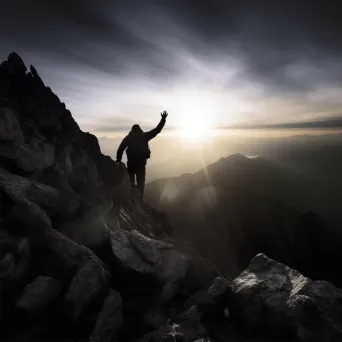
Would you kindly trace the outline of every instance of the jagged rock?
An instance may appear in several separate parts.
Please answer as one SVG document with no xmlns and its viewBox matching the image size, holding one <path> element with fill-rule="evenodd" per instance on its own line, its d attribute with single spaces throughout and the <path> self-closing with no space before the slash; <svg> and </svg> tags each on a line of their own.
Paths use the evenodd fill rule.
<svg viewBox="0 0 342 342">
<path fill-rule="evenodd" d="M 17 245 L 15 251 L 14 250 L 16 266 L 10 277 L 12 281 L 16 281 L 16 282 L 24 284 L 28 280 L 31 270 L 31 261 L 32 255 L 31 250 L 32 246 L 28 238 L 20 237 L 17 241 Z"/>
<path fill-rule="evenodd" d="M 268 258 L 263 254 L 259 254 L 253 259 L 248 267 L 239 277 L 234 280 L 232 285 L 233 297 L 231 308 L 232 315 L 239 323 L 241 328 L 253 336 L 257 334 L 265 336 L 286 337 L 307 341 L 342 341 L 342 307 L 338 304 L 342 302 L 342 291 L 326 281 L 313 281 L 303 276 L 299 272 Z"/>
<path fill-rule="evenodd" d="M 19 55 L 16 53 L 14 52 L 10 54 L 8 58 L 8 66 L 11 73 L 16 74 L 25 74 L 27 70 L 27 69 L 23 61 Z"/>
<path fill-rule="evenodd" d="M 106 271 L 105 271 L 101 264 L 96 260 L 91 259 L 77 272 L 72 281 L 68 291 L 64 298 L 67 314 L 73 322 L 77 322 L 90 312 L 99 306 L 107 295 L 109 290 L 109 286 L 108 282 L 111 275 Z"/>
<path fill-rule="evenodd" d="M 4 257 L 2 259 L 0 263 L 0 279 L 8 279 L 14 271 L 15 267 L 14 256 L 12 253 L 6 253 Z"/>
<path fill-rule="evenodd" d="M 53 146 L 48 143 L 44 143 L 41 147 L 26 145 L 28 144 L 23 144 L 19 147 L 17 160 L 16 162 L 19 169 L 28 172 L 32 172 L 45 169 L 53 165 L 55 154 L 55 150 Z"/>
<path fill-rule="evenodd" d="M 15 249 L 16 243 L 17 243 L 15 239 L 10 236 L 6 230 L 2 229 L 0 229 L 0 258 L 1 258 L 6 254 L 11 252 Z"/>
<path fill-rule="evenodd" d="M 220 273 L 218 269 L 213 263 L 208 260 L 198 256 L 189 258 L 189 267 L 186 278 L 183 281 L 182 286 L 189 290 L 190 294 L 194 292 L 209 285 L 212 281 L 212 280 L 220 275 Z"/>
<path fill-rule="evenodd" d="M 36 69 L 32 64 L 30 67 L 30 69 L 31 73 L 34 78 L 44 85 L 44 84 L 38 73 Z"/>
<path fill-rule="evenodd" d="M 146 274 L 155 274 L 155 270 L 154 265 L 152 265 L 137 252 L 131 244 L 129 238 L 130 233 L 123 231 L 117 230 L 119 231 L 111 232 L 111 243 L 114 256 L 118 261 L 121 266 L 125 269 L 130 269 L 139 273 Z"/>
<path fill-rule="evenodd" d="M 226 301 L 225 297 L 230 288 L 230 282 L 226 279 L 222 277 L 217 277 L 212 283 L 209 287 L 201 290 L 197 292 L 187 299 L 185 303 L 185 308 L 189 308 L 194 305 L 195 305 L 206 310 L 211 309 L 209 310 L 214 312 L 218 311 L 217 306 Z M 223 313 L 223 307 L 222 309 L 222 315 Z"/>
<path fill-rule="evenodd" d="M 76 243 L 54 229 L 51 229 L 41 236 L 37 241 L 42 256 L 46 255 L 46 270 L 53 269 L 55 273 L 64 276 L 68 279 L 74 275 L 76 271 L 90 260 L 93 259 L 100 263 L 100 261 L 90 249 Z"/>
<path fill-rule="evenodd" d="M 180 324 L 182 331 L 184 331 L 184 335 L 190 340 L 195 340 L 199 338 L 207 336 L 207 333 L 204 327 L 200 324 L 202 314 L 200 312 L 197 306 L 193 305 L 188 310 L 181 314 L 176 318 L 176 322 Z"/>
<path fill-rule="evenodd" d="M 159 307 L 170 301 L 173 297 L 175 297 L 180 290 L 180 285 L 177 283 L 172 282 L 168 281 L 169 282 L 165 282 L 160 292 L 157 292 L 156 296 L 151 301 L 151 305 L 155 307 Z"/>
<path fill-rule="evenodd" d="M 15 204 L 8 218 L 8 223 L 11 230 L 27 235 L 39 236 L 52 229 L 52 226 L 49 218 L 45 212 L 41 208 L 35 204 L 25 200 Z"/>
<path fill-rule="evenodd" d="M 165 341 L 165 342 L 169 341 L 171 342 L 186 341 L 186 338 L 182 331 L 180 331 L 179 326 L 180 325 L 174 324 L 170 325 L 166 325 L 157 330 L 152 332 L 145 335 L 140 339 L 139 338 L 139 342 L 158 342 Z"/>
<path fill-rule="evenodd" d="M 86 246 L 92 249 L 97 249 L 103 248 L 103 244 L 109 241 L 110 234 L 109 233 L 109 229 L 106 223 L 105 218 L 106 214 L 111 210 L 113 205 L 112 201 L 109 201 L 96 206 L 95 206 L 84 215 L 80 216 L 73 220 L 68 221 L 62 224 L 59 228 L 59 230 L 74 241 L 78 243 Z"/>
<path fill-rule="evenodd" d="M 18 203 L 15 205 L 8 219 L 8 223 L 11 230 L 29 236 L 36 251 L 36 267 L 47 272 L 55 271 L 52 276 L 60 275 L 67 278 L 72 277 L 78 269 L 91 259 L 99 260 L 90 250 L 83 246 L 76 243 L 65 236 L 61 233 L 52 228 L 51 222 L 45 212 L 36 205 L 27 201 Z"/>
<path fill-rule="evenodd" d="M 116 339 L 123 323 L 122 304 L 122 299 L 120 294 L 112 289 L 105 301 L 101 312 L 96 322 L 94 330 L 90 338 L 90 342 L 108 342 L 112 341 Z"/>
<path fill-rule="evenodd" d="M 175 248 L 173 244 L 162 241 L 149 238 L 134 230 L 129 232 L 120 230 L 111 232 L 111 241 L 113 253 L 118 265 L 125 270 L 137 274 L 150 277 L 156 280 L 161 286 L 160 290 L 156 292 L 155 297 L 151 299 L 150 304 L 155 307 L 159 307 L 169 301 L 181 290 L 186 290 L 195 291 L 205 284 L 209 281 L 208 274 L 218 274 L 213 271 L 213 266 L 208 272 L 206 267 L 203 267 L 203 278 L 199 278 L 199 267 L 201 259 L 192 258 L 182 253 Z M 196 267 L 197 271 L 193 272 Z M 197 281 L 194 285 L 193 281 Z"/>
<path fill-rule="evenodd" d="M 172 245 L 158 240 L 151 239 L 143 235 L 136 231 L 129 232 L 121 231 L 111 232 L 111 239 L 114 256 L 118 259 L 125 268 L 129 268 L 140 273 L 153 275 L 162 281 L 167 282 L 176 282 L 185 278 L 188 266 L 186 256 L 174 250 Z"/>
<path fill-rule="evenodd" d="M 25 287 L 23 295 L 19 299 L 16 304 L 16 311 L 18 312 L 27 319 L 31 320 L 36 318 L 43 314 L 44 312 L 49 306 L 60 294 L 62 290 L 62 285 L 59 281 L 55 279 L 50 277 L 41 276 L 36 278 L 33 282 L 29 284 Z"/>
<path fill-rule="evenodd" d="M 5 170 L 0 168 L 0 187 L 7 195 L 10 198 L 15 202 L 23 202 L 27 201 L 36 204 L 49 214 L 54 214 L 59 211 L 61 208 L 65 207 L 65 201 L 69 202 L 68 199 L 63 199 L 57 190 L 51 187 L 41 183 L 36 182 L 30 179 L 16 175 L 14 175 Z"/>
<path fill-rule="evenodd" d="M 0 105 L 0 156 L 3 156 L 12 159 L 16 158 L 18 151 L 19 146 L 24 143 L 24 138 L 22 133 L 21 128 L 14 111 L 8 108 L 4 107 Z"/>
<path fill-rule="evenodd" d="M 166 243 L 162 241 L 151 239 L 135 231 L 127 232 L 119 230 L 111 233 L 111 241 L 113 253 L 118 265 L 127 272 L 151 278 L 155 280 L 156 284 L 160 284 L 160 290 L 155 290 L 154 298 L 150 300 L 150 305 L 158 307 L 170 300 L 176 295 L 180 288 L 180 284 L 187 277 L 188 263 L 188 257 L 175 249 L 172 244 Z"/>
<path fill-rule="evenodd" d="M 151 327 L 155 329 L 159 328 L 159 327 L 167 324 L 167 320 L 168 320 L 163 309 L 160 308 L 156 309 L 150 310 L 144 314 L 144 324 L 145 324 L 149 327 Z"/>
<path fill-rule="evenodd" d="M 30 250 L 30 246 L 29 242 L 27 238 L 20 238 L 14 239 L 14 238 L 10 240 L 10 245 L 7 252 L 4 256 L 0 263 L 0 279 L 12 282 L 25 283 L 26 279 L 27 279 L 30 272 L 30 265 L 31 259 Z"/>
<path fill-rule="evenodd" d="M 207 332 L 200 322 L 201 316 L 196 306 L 192 306 L 189 310 L 181 314 L 176 318 L 174 322 L 170 322 L 166 325 L 162 326 L 157 330 L 147 334 L 141 338 L 140 342 L 174 341 L 179 341 L 192 342 L 196 341 L 201 338 L 209 336 Z"/>
<path fill-rule="evenodd" d="M 31 266 L 31 248 L 28 238 L 13 238 L 11 240 L 11 245 L 8 252 L 2 259 L 0 263 L 0 276 L 2 300 L 2 308 L 3 312 L 7 312 L 15 303 L 22 293 L 25 286 L 29 280 L 32 271 Z"/>
</svg>

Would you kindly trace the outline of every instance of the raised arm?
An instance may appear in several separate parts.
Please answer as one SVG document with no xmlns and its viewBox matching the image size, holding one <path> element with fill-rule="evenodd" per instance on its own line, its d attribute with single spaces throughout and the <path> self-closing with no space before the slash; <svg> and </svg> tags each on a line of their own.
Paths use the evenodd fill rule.
<svg viewBox="0 0 342 342">
<path fill-rule="evenodd" d="M 125 150 L 128 146 L 128 137 L 126 136 L 122 141 L 117 151 L 117 155 L 116 160 L 119 162 L 121 162 L 122 157 Z"/>
<path fill-rule="evenodd" d="M 161 112 L 161 117 L 162 117 L 159 123 L 156 128 L 152 129 L 151 131 L 145 132 L 145 137 L 149 140 L 150 140 L 157 136 L 161 131 L 165 125 L 168 114 L 165 110 L 162 114 Z"/>
</svg>

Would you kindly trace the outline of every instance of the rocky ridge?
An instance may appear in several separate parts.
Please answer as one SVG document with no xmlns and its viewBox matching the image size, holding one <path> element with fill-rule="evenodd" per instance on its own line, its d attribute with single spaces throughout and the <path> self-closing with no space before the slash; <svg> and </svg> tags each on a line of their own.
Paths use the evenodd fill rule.
<svg viewBox="0 0 342 342">
<path fill-rule="evenodd" d="M 342 341 L 341 309 L 342 291 L 327 282 L 310 280 L 299 273 L 261 254 L 256 256 L 245 271 L 234 280 L 225 279 L 210 262 L 189 251 L 180 243 L 168 238 L 169 226 L 162 216 L 144 205 L 131 187 L 124 167 L 119 167 L 108 157 L 101 153 L 96 136 L 82 132 L 65 106 L 42 80 L 32 65 L 29 72 L 19 56 L 13 52 L 0 66 L 0 281 L 1 295 L 0 339 L 11 341 L 53 340 L 58 341 L 82 340 L 97 341 L 220 341 L 283 340 L 285 336 L 290 341 Z"/>
</svg>

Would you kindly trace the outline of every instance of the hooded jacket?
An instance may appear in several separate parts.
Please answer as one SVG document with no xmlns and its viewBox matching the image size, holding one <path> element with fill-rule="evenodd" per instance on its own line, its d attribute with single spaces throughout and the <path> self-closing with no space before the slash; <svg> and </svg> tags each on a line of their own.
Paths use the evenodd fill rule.
<svg viewBox="0 0 342 342">
<path fill-rule="evenodd" d="M 128 160 L 137 159 L 146 159 L 150 158 L 150 151 L 149 147 L 148 142 L 159 134 L 163 128 L 166 122 L 166 118 L 162 118 L 156 128 L 152 129 L 153 130 L 147 132 L 143 132 L 139 125 L 134 125 L 131 130 L 129 134 L 123 139 L 117 151 L 117 160 L 121 161 L 123 153 L 126 149 L 127 158 Z"/>
</svg>

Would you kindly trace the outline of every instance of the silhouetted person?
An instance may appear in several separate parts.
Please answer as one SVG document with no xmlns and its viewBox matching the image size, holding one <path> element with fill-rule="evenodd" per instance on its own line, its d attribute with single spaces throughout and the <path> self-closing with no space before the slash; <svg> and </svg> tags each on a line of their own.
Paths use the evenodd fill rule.
<svg viewBox="0 0 342 342">
<path fill-rule="evenodd" d="M 168 114 L 165 110 L 161 115 L 161 119 L 157 127 L 147 132 L 143 132 L 139 125 L 136 124 L 132 126 L 130 133 L 123 139 L 117 151 L 117 162 L 121 162 L 122 156 L 124 151 L 126 150 L 127 158 L 127 168 L 132 185 L 135 186 L 135 179 L 136 177 L 137 187 L 142 198 L 144 191 L 147 159 L 150 158 L 151 153 L 149 147 L 148 142 L 159 134 L 165 125 Z"/>
</svg>

